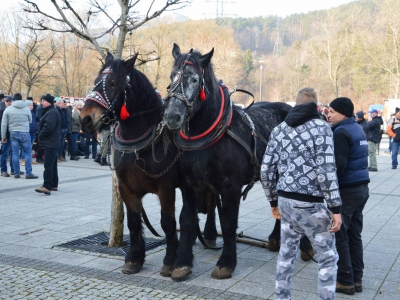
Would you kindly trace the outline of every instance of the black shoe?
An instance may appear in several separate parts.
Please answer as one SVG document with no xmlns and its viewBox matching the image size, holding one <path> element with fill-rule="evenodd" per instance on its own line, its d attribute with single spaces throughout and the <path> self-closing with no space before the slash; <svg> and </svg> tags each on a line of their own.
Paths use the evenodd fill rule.
<svg viewBox="0 0 400 300">
<path fill-rule="evenodd" d="M 21 170 L 19 175 L 23 175 L 26 174 L 22 171 Z M 9 173 L 12 175 L 15 175 L 14 172 Z"/>
<path fill-rule="evenodd" d="M 84 159 L 89 159 L 89 156 L 84 156 Z"/>
<path fill-rule="evenodd" d="M 102 157 L 101 160 L 100 165 L 104 166 L 108 166 L 109 165 L 107 161 L 106 157 Z"/>
<path fill-rule="evenodd" d="M 338 293 L 342 293 L 348 295 L 354 295 L 355 293 L 355 287 L 353 286 L 345 286 L 337 282 L 336 285 L 336 292 Z"/>
<path fill-rule="evenodd" d="M 36 160 L 37 163 L 44 164 L 44 160 L 38 159 L 40 160 Z"/>
<path fill-rule="evenodd" d="M 392 166 L 391 170 L 392 169 L 397 169 L 397 166 Z"/>
<path fill-rule="evenodd" d="M 79 159 L 79 157 L 73 156 L 72 157 L 71 155 L 70 160 L 73 160 L 78 161 Z"/>
<path fill-rule="evenodd" d="M 377 168 L 368 168 L 368 171 L 373 172 L 377 172 L 378 171 Z"/>
<path fill-rule="evenodd" d="M 13 176 L 17 179 L 20 178 L 20 175 L 15 175 Z"/>
<path fill-rule="evenodd" d="M 101 155 L 99 154 L 94 158 L 94 162 L 99 163 L 100 165 L 101 161 Z"/>
<path fill-rule="evenodd" d="M 25 177 L 27 179 L 36 179 L 39 177 L 35 175 L 31 173 L 32 174 L 26 174 Z"/>
<path fill-rule="evenodd" d="M 362 292 L 362 283 L 354 283 L 355 288 L 355 292 L 360 293 Z"/>
</svg>

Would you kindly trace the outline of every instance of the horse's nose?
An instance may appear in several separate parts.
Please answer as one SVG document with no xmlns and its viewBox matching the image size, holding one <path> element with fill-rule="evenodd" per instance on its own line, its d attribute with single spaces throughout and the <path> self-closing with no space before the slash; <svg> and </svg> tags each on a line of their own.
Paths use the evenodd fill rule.
<svg viewBox="0 0 400 300">
<path fill-rule="evenodd" d="M 92 118 L 89 114 L 88 116 L 86 116 L 82 119 L 81 120 L 81 127 L 83 132 L 87 133 L 91 133 L 92 128 L 93 124 Z"/>
<path fill-rule="evenodd" d="M 175 130 L 173 129 L 178 129 L 181 122 L 181 117 L 179 114 L 175 113 L 164 114 L 164 120 L 166 123 L 169 129 Z"/>
</svg>

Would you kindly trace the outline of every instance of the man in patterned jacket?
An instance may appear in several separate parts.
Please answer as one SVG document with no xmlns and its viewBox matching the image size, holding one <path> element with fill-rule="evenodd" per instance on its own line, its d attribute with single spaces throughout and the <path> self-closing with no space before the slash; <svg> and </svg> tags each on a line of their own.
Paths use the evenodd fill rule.
<svg viewBox="0 0 400 300">
<path fill-rule="evenodd" d="M 320 299 L 335 299 L 338 255 L 335 244 L 335 233 L 341 228 L 341 199 L 339 194 L 334 153 L 333 134 L 329 124 L 320 119 L 317 110 L 317 97 L 315 91 L 311 88 L 304 88 L 298 92 L 296 99 L 296 105 L 289 113 L 285 120 L 273 130 L 264 156 L 261 171 L 261 181 L 267 198 L 270 202 L 272 212 L 274 219 L 281 219 L 281 245 L 277 263 L 276 286 L 277 299 L 291 299 L 291 290 L 292 276 L 301 237 L 305 235 L 309 238 L 313 246 L 319 264 L 318 287 Z"/>
</svg>

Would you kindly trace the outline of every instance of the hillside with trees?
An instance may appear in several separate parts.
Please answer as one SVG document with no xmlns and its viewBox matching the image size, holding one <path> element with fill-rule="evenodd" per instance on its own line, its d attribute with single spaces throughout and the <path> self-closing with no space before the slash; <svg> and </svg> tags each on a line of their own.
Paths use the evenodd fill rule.
<svg viewBox="0 0 400 300">
<path fill-rule="evenodd" d="M 170 16 L 156 18 L 140 28 L 127 32 L 121 57 L 125 59 L 137 52 L 140 54 L 138 68 L 146 74 L 161 93 L 165 95 L 172 63 L 172 44 L 177 43 L 184 52 L 194 48 L 206 53 L 214 48 L 213 63 L 217 74 L 231 89 L 235 86 L 246 89 L 253 93 L 256 100 L 291 102 L 298 90 L 306 86 L 314 87 L 318 93 L 320 102 L 327 104 L 338 95 L 352 98 L 357 108 L 366 110 L 369 104 L 381 103 L 388 98 L 399 98 L 400 88 L 400 52 L 399 48 L 400 14 L 400 0 L 360 0 L 332 9 L 292 15 L 285 18 L 275 16 L 252 18 L 231 18 L 178 22 Z M 36 97 L 48 92 L 58 95 L 84 96 L 89 92 L 101 64 L 102 57 L 89 42 L 79 39 L 71 33 L 30 32 L 23 21 L 26 17 L 25 12 L 15 9 L 12 13 L 4 12 L 2 16 L 5 21 L 0 26 L 0 89 L 8 93 L 19 91 L 32 94 Z M 122 41 L 116 32 L 111 31 L 98 41 L 100 47 L 113 53 Z M 246 95 L 237 95 L 234 100 L 247 104 L 252 100 Z M 35 54 L 27 50 L 34 44 Z M 41 58 L 40 62 L 32 62 L 34 57 Z M 100 27 L 102 23 L 93 23 Z M 39 70 L 35 76 L 34 70 Z"/>
</svg>

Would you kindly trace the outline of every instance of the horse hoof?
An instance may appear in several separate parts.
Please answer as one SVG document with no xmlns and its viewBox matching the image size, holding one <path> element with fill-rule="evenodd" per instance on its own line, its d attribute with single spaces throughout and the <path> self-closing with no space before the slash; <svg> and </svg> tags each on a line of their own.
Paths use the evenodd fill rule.
<svg viewBox="0 0 400 300">
<path fill-rule="evenodd" d="M 187 266 L 185 267 L 177 268 L 173 270 L 171 274 L 171 278 L 174 280 L 181 280 L 183 279 L 190 274 L 191 274 L 191 267 L 187 267 Z"/>
<path fill-rule="evenodd" d="M 268 242 L 268 249 L 273 252 L 279 251 L 280 247 L 280 241 L 275 239 L 270 239 Z"/>
<path fill-rule="evenodd" d="M 135 274 L 139 272 L 141 270 L 142 264 L 137 262 L 127 262 L 123 265 L 122 269 L 122 273 L 127 274 Z"/>
<path fill-rule="evenodd" d="M 212 273 L 211 276 L 216 279 L 222 279 L 231 278 L 232 276 L 233 270 L 226 268 L 225 267 L 221 268 L 217 266 Z"/>
<path fill-rule="evenodd" d="M 173 268 L 172 264 L 171 266 L 163 265 L 160 271 L 160 275 L 164 277 L 171 277 L 172 272 Z"/>
<path fill-rule="evenodd" d="M 207 239 L 203 240 L 205 241 L 207 245 L 211 247 L 215 247 L 216 245 L 216 240 L 212 239 Z"/>
<path fill-rule="evenodd" d="M 306 262 L 311 260 L 313 257 L 315 253 L 313 249 L 310 249 L 305 252 L 301 251 L 301 252 L 300 256 L 302 260 Z"/>
</svg>

